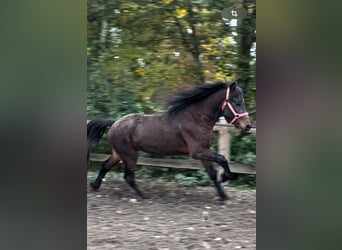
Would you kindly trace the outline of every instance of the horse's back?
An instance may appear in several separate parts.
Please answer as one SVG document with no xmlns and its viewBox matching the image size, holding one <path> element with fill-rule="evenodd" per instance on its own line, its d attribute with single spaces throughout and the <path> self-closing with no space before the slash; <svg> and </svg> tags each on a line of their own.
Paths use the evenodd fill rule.
<svg viewBox="0 0 342 250">
<path fill-rule="evenodd" d="M 143 151 L 148 153 L 164 155 L 181 154 L 187 153 L 186 145 L 181 137 L 181 133 L 178 124 L 175 123 L 164 114 L 147 115 L 137 114 L 131 114 L 121 118 L 115 122 L 108 133 L 109 139 L 114 147 L 121 147 L 123 144 L 130 145 L 138 151 Z"/>
</svg>

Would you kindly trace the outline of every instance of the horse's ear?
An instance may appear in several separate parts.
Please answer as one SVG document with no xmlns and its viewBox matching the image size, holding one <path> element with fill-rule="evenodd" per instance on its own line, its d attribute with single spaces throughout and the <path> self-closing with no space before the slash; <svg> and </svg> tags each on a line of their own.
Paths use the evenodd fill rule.
<svg viewBox="0 0 342 250">
<path fill-rule="evenodd" d="M 230 89 L 230 90 L 234 91 L 236 89 L 237 83 L 235 80 L 232 84 L 231 82 Z"/>
</svg>

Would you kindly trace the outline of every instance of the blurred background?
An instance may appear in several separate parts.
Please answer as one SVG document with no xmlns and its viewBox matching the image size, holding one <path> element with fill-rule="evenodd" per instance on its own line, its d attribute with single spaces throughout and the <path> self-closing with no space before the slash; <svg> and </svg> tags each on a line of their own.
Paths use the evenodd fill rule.
<svg viewBox="0 0 342 250">
<path fill-rule="evenodd" d="M 87 25 L 88 33 L 87 56 L 88 69 L 87 80 L 87 111 L 88 119 L 101 118 L 108 118 L 115 119 L 131 113 L 141 113 L 150 114 L 164 111 L 172 94 L 189 88 L 204 82 L 227 81 L 236 80 L 243 89 L 246 103 L 246 107 L 252 119 L 253 125 L 256 124 L 256 0 L 223 1 L 217 0 L 180 1 L 176 0 L 148 1 L 107 1 L 95 0 L 88 2 Z M 237 133 L 231 136 L 232 143 L 231 156 L 232 161 L 256 165 L 255 144 L 256 138 L 255 134 L 242 137 Z M 104 146 L 102 150 L 97 148 L 96 152 L 106 152 L 109 146 Z"/>
</svg>

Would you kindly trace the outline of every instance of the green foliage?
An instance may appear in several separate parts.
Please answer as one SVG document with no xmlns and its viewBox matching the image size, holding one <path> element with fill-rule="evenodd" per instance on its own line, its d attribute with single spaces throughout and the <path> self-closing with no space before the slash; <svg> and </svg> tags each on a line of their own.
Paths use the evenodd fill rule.
<svg viewBox="0 0 342 250">
<path fill-rule="evenodd" d="M 120 173 L 115 171 L 111 171 L 106 174 L 106 179 L 123 179 L 123 173 Z M 87 174 L 87 178 L 91 181 L 95 180 L 98 174 L 98 172 L 96 171 L 89 171 Z"/>
<path fill-rule="evenodd" d="M 167 168 L 149 167 L 139 167 L 139 171 L 137 173 L 137 178 L 149 179 L 153 181 L 170 181 L 178 183 L 181 185 L 189 186 L 202 185 L 210 185 L 211 183 L 207 174 L 204 170 L 199 170 L 177 169 Z"/>
<path fill-rule="evenodd" d="M 231 161 L 236 162 L 251 165 L 256 165 L 256 134 L 251 134 L 243 136 L 234 134 L 232 137 L 231 145 Z"/>
<path fill-rule="evenodd" d="M 88 2 L 88 83 L 87 112 L 89 117 L 116 118 L 129 113 L 141 112 L 146 113 L 154 113 L 164 110 L 166 102 L 170 93 L 204 81 L 227 80 L 238 79 L 245 88 L 247 106 L 250 110 L 255 110 L 255 66 L 251 63 L 256 60 L 249 52 L 255 40 L 255 18 L 254 14 L 255 1 L 239 1 L 244 7 L 252 10 L 251 14 L 248 18 L 248 27 L 242 26 L 234 38 L 238 44 L 232 44 L 232 36 L 230 27 L 223 22 L 221 15 L 221 11 L 232 4 L 226 1 L 181 1 L 175 0 L 151 1 L 147 0 L 133 1 L 120 0 L 107 2 L 98 0 Z"/>
<path fill-rule="evenodd" d="M 240 175 L 238 179 L 231 182 L 230 185 L 230 186 L 243 189 L 255 189 L 256 185 L 256 176 L 254 175 Z"/>
<path fill-rule="evenodd" d="M 194 170 L 187 173 L 184 170 L 183 173 L 179 173 L 175 175 L 174 180 L 178 183 L 185 186 L 205 185 L 210 185 L 211 183 L 208 176 L 206 172 L 202 170 Z"/>
</svg>

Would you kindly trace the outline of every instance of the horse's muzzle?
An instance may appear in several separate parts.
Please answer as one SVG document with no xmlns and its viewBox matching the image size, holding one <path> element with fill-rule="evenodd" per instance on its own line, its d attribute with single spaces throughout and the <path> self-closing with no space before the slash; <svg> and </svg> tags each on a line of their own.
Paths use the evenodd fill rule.
<svg viewBox="0 0 342 250">
<path fill-rule="evenodd" d="M 245 132 L 247 132 L 252 128 L 251 125 L 246 125 L 246 127 L 244 129 Z"/>
</svg>

